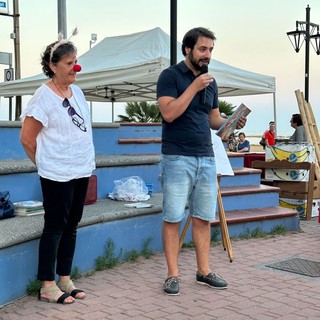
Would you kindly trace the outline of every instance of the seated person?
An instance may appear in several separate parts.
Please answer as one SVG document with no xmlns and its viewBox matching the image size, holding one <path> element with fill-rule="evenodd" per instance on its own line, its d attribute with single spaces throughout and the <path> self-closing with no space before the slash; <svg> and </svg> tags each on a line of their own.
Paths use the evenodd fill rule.
<svg viewBox="0 0 320 320">
<path fill-rule="evenodd" d="M 232 152 L 237 152 L 237 145 L 238 143 L 236 135 L 233 133 L 228 137 L 227 146 L 227 151 Z"/>
<path fill-rule="evenodd" d="M 303 127 L 302 119 L 300 114 L 293 114 L 291 120 L 290 119 L 291 127 L 292 127 L 296 130 L 290 138 L 290 140 L 297 143 L 308 142 L 304 126 Z"/>
<path fill-rule="evenodd" d="M 246 137 L 244 132 L 240 132 L 239 135 L 239 142 L 237 146 L 237 152 L 241 152 L 242 153 L 246 152 L 250 152 L 250 142 L 247 140 L 245 140 L 245 136 Z"/>
</svg>

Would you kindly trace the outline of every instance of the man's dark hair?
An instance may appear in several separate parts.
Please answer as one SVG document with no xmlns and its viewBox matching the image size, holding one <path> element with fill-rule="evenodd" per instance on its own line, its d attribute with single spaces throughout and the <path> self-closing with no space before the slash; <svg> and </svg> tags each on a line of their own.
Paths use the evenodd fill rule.
<svg viewBox="0 0 320 320">
<path fill-rule="evenodd" d="M 185 47 L 192 49 L 193 50 L 195 45 L 198 40 L 199 37 L 204 37 L 212 39 L 213 41 L 217 39 L 216 38 L 213 32 L 205 28 L 201 27 L 196 27 L 198 28 L 194 28 L 188 31 L 185 35 L 182 42 L 182 52 L 185 57 L 186 55 Z"/>
<path fill-rule="evenodd" d="M 292 117 L 292 123 L 296 123 L 298 125 L 296 126 L 300 126 L 303 125 L 301 115 L 299 114 L 293 114 Z"/>
</svg>

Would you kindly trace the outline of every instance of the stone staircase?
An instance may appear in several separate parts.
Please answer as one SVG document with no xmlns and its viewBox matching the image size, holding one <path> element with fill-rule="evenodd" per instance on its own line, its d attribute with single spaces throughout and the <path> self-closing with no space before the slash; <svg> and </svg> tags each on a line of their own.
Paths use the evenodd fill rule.
<svg viewBox="0 0 320 320">
<path fill-rule="evenodd" d="M 222 176 L 220 182 L 222 199 L 228 225 L 229 233 L 230 237 L 237 237 L 249 234 L 258 228 L 263 232 L 269 232 L 278 226 L 282 226 L 287 230 L 300 230 L 300 221 L 296 211 L 285 208 L 279 207 L 279 188 L 261 184 L 261 170 L 257 169 L 243 167 L 244 155 L 235 153 L 229 153 L 229 159 L 234 172 L 234 176 Z M 212 223 L 213 228 L 219 227 L 219 221 L 218 219 Z"/>
<path fill-rule="evenodd" d="M 132 124 L 98 123 L 93 125 L 93 134 L 96 153 L 96 169 L 94 173 L 98 178 L 97 186 L 98 200 L 106 199 L 108 194 L 113 190 L 115 180 L 134 175 L 141 176 L 146 183 L 152 183 L 154 192 L 161 192 L 158 177 L 158 166 L 160 158 L 161 138 L 161 124 Z M 244 154 L 228 153 L 229 159 L 235 175 L 221 177 L 221 191 L 223 203 L 227 218 L 229 221 L 229 212 L 238 212 L 238 219 L 230 219 L 234 225 L 237 220 L 237 224 L 246 223 L 246 219 L 252 221 L 275 220 L 274 225 L 278 217 L 286 217 L 291 224 L 290 229 L 299 229 L 299 222 L 293 211 L 279 208 L 279 189 L 261 184 L 261 171 L 256 169 L 244 167 Z M 0 131 L 5 143 L 0 153 L 0 190 L 9 190 L 13 201 L 21 201 L 29 199 L 42 200 L 39 180 L 35 166 L 29 161 L 19 141 L 20 122 L 0 122 Z M 234 235 L 239 235 L 240 232 L 235 231 Z M 244 229 L 239 225 L 239 230 Z"/>
<path fill-rule="evenodd" d="M 106 242 L 110 239 L 116 244 L 114 255 L 132 250 L 141 251 L 146 239 L 151 238 L 150 249 L 156 252 L 162 251 L 161 227 L 162 221 L 162 196 L 158 176 L 161 140 L 159 139 L 161 127 L 157 125 L 145 125 L 93 124 L 94 140 L 96 151 L 96 169 L 94 173 L 98 179 L 97 187 L 98 199 L 97 203 L 85 206 L 84 216 L 79 226 L 77 247 L 74 262 L 80 273 L 94 271 L 96 258 L 104 254 Z M 265 233 L 280 225 L 289 230 L 300 230 L 300 221 L 295 211 L 279 207 L 279 188 L 260 184 L 260 170 L 243 167 L 244 158 L 242 154 L 230 153 L 229 157 L 235 176 L 221 176 L 221 191 L 230 237 L 236 237 L 248 234 L 259 227 Z M 35 279 L 37 264 L 38 241 L 43 227 L 43 215 L 32 217 L 17 217 L 0 221 L 0 303 L 0 307 L 24 295 L 27 286 L 31 280 Z M 0 190 L 9 190 L 13 201 L 38 200 L 42 199 L 38 176 L 35 167 L 26 157 L 18 140 L 20 128 L 19 123 L 0 123 L 0 133 L 4 141 L 10 141 L 0 153 Z M 133 175 L 141 177 L 147 183 L 153 183 L 153 194 L 149 202 L 153 204 L 153 208 L 139 209 L 125 208 L 123 202 L 107 199 L 107 194 L 113 191 L 113 181 Z M 212 230 L 219 229 L 219 219 L 212 222 Z M 191 242 L 191 233 L 189 229 L 184 242 Z M 11 281 L 13 273 L 16 281 Z"/>
</svg>

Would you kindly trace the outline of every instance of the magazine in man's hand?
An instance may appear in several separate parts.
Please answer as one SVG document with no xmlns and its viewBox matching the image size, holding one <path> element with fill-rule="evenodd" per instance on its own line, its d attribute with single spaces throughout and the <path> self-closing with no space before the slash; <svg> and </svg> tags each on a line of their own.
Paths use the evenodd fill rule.
<svg viewBox="0 0 320 320">
<path fill-rule="evenodd" d="M 224 123 L 218 130 L 216 133 L 222 140 L 227 140 L 230 135 L 236 130 L 236 126 L 238 121 L 242 116 L 246 117 L 251 111 L 247 106 L 242 103 L 241 104 L 235 111 Z"/>
</svg>

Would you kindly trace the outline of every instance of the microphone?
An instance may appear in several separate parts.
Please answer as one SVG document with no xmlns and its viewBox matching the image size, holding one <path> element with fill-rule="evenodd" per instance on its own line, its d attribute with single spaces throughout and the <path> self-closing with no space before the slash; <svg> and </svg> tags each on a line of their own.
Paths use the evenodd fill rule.
<svg viewBox="0 0 320 320">
<path fill-rule="evenodd" d="M 73 69 L 75 72 L 79 72 L 83 69 L 82 68 L 79 64 L 75 64 L 73 67 Z"/>
<path fill-rule="evenodd" d="M 203 74 L 208 73 L 208 66 L 206 65 L 202 65 L 200 68 L 200 75 Z M 202 91 L 201 96 L 201 103 L 204 104 L 205 104 L 206 98 L 206 89 L 205 87 Z"/>
</svg>

